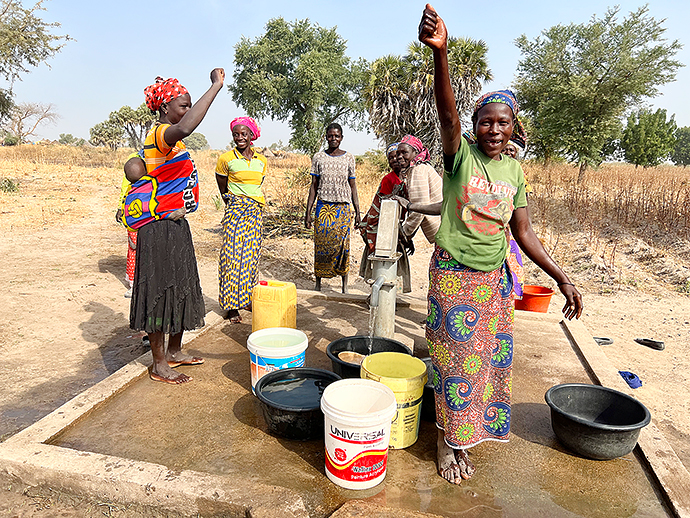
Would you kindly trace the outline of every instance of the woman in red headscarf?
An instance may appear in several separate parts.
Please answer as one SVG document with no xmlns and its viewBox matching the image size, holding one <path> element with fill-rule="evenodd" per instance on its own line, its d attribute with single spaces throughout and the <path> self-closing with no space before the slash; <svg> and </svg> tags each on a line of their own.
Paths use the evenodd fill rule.
<svg viewBox="0 0 690 518">
<path fill-rule="evenodd" d="M 406 134 L 398 145 L 397 152 L 398 161 L 403 169 L 401 173 L 406 183 L 409 202 L 420 205 L 427 205 L 440 203 L 443 197 L 442 188 L 442 179 L 430 163 L 430 154 L 419 138 Z M 428 243 L 434 243 L 435 235 L 440 225 L 440 217 L 432 214 L 422 214 L 418 212 L 408 213 L 402 225 L 403 237 L 411 242 L 420 225 Z"/>
<path fill-rule="evenodd" d="M 242 321 L 239 309 L 251 310 L 251 293 L 258 280 L 258 271 L 263 229 L 263 210 L 265 199 L 261 188 L 267 169 L 267 160 L 252 147 L 253 141 L 260 137 L 260 129 L 252 117 L 238 117 L 231 122 L 230 127 L 235 144 L 235 148 L 221 155 L 218 159 L 216 170 L 216 178 L 221 196 L 225 203 L 225 213 L 222 221 L 223 231 L 223 240 L 219 262 L 219 302 L 221 307 L 226 313 L 224 317 L 234 324 Z"/>
<path fill-rule="evenodd" d="M 129 180 L 133 182 L 125 207 L 125 222 L 129 227 L 138 229 L 135 275 L 130 313 L 130 325 L 132 329 L 145 331 L 149 336 L 153 359 L 149 374 L 152 380 L 173 384 L 179 384 L 191 381 L 191 377 L 183 373 L 174 371 L 173 366 L 202 364 L 204 359 L 184 354 L 181 349 L 183 332 L 203 326 L 205 311 L 190 228 L 184 214 L 196 209 L 198 202 L 197 173 L 182 140 L 193 132 L 203 119 L 214 98 L 223 86 L 224 70 L 219 68 L 211 72 L 212 87 L 193 105 L 188 91 L 175 79 L 157 78 L 156 83 L 145 89 L 146 103 L 151 110 L 159 113 L 159 119 L 147 135 L 144 146 L 145 171 L 139 159 L 129 161 L 124 168 Z M 167 349 L 165 343 L 165 334 L 169 335 Z"/>
</svg>

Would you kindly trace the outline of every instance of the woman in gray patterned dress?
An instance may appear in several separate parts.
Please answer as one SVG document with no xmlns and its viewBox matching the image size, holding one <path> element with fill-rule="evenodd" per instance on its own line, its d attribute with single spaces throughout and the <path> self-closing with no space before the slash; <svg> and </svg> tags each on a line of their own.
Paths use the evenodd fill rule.
<svg viewBox="0 0 690 518">
<path fill-rule="evenodd" d="M 339 148 L 343 138 L 341 125 L 332 122 L 326 129 L 327 150 L 317 152 L 312 159 L 312 180 L 309 192 L 305 217 L 305 228 L 310 229 L 313 223 L 311 212 L 316 199 L 314 230 L 314 265 L 316 281 L 315 290 L 321 290 L 321 278 L 342 277 L 342 292 L 347 293 L 349 265 L 350 231 L 352 224 L 352 211 L 349 204 L 353 205 L 355 225 L 360 225 L 360 211 L 355 179 L 355 159 L 353 154 Z"/>
</svg>

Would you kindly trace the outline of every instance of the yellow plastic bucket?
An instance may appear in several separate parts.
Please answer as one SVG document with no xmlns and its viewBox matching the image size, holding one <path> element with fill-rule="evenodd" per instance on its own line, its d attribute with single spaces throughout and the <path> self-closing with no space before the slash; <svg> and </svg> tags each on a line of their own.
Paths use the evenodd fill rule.
<svg viewBox="0 0 690 518">
<path fill-rule="evenodd" d="M 362 363 L 360 373 L 360 378 L 373 380 L 383 383 L 393 391 L 396 397 L 397 407 L 397 414 L 394 418 L 391 427 L 390 447 L 396 449 L 405 448 L 415 443 L 418 437 L 420 418 L 424 387 L 427 381 L 427 369 L 425 363 L 421 360 L 406 354 L 393 352 L 382 352 L 366 356 Z"/>
<path fill-rule="evenodd" d="M 294 283 L 268 280 L 258 282 L 252 291 L 252 332 L 272 327 L 296 328 L 296 287 Z"/>
</svg>

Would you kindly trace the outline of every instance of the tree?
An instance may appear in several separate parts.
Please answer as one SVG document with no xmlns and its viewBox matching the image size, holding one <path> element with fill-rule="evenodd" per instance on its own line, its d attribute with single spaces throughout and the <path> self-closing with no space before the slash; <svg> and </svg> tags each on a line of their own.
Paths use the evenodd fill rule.
<svg viewBox="0 0 690 518">
<path fill-rule="evenodd" d="M 310 23 L 308 19 L 288 23 L 281 17 L 269 20 L 264 35 L 252 40 L 243 37 L 235 47 L 235 60 L 234 83 L 228 86 L 235 102 L 255 118 L 268 117 L 283 121 L 289 120 L 291 131 L 290 144 L 295 148 L 311 154 L 317 151 L 323 142 L 326 127 L 332 122 L 337 121 L 355 128 L 363 127 L 365 109 L 361 98 L 366 64 L 364 60 L 353 61 L 345 55 L 346 43 L 337 33 L 335 28 L 329 29 Z"/>
<path fill-rule="evenodd" d="M 17 138 L 19 143 L 26 143 L 28 136 L 35 136 L 35 131 L 39 125 L 50 123 L 54 123 L 59 119 L 59 115 L 54 111 L 54 105 L 50 104 L 36 103 L 20 103 L 13 106 L 10 113 L 8 126 L 11 133 Z"/>
<path fill-rule="evenodd" d="M 108 119 L 91 128 L 91 143 L 95 145 L 105 145 L 115 149 L 124 144 L 126 135 L 129 146 L 137 150 L 142 149 L 147 134 L 156 119 L 156 115 L 143 103 L 135 110 L 127 105 L 123 106 L 119 110 L 111 112 Z"/>
<path fill-rule="evenodd" d="M 112 150 L 116 150 L 120 146 L 124 144 L 125 131 L 122 127 L 108 120 L 97 124 L 90 129 L 90 142 L 95 146 L 107 146 Z"/>
<path fill-rule="evenodd" d="M 653 113 L 648 109 L 642 109 L 629 115 L 620 145 L 624 152 L 626 161 L 645 168 L 658 165 L 669 158 L 676 142 L 675 132 L 677 128 L 673 114 L 667 122 L 666 117 L 666 110 L 660 109 Z"/>
<path fill-rule="evenodd" d="M 409 45 L 406 56 L 385 56 L 374 61 L 369 68 L 364 95 L 374 134 L 388 144 L 396 141 L 406 134 L 413 134 L 422 140 L 436 158 L 441 158 L 441 146 L 436 107 L 433 90 L 434 72 L 433 55 L 431 49 L 418 42 L 414 42 Z M 482 83 L 491 80 L 492 76 L 486 61 L 487 47 L 484 42 L 467 39 L 448 38 L 448 58 L 451 83 L 456 96 L 456 104 L 459 114 L 467 116 L 473 102 L 480 92 Z"/>
<path fill-rule="evenodd" d="M 208 149 L 210 147 L 206 138 L 202 133 L 194 132 L 187 137 L 183 141 L 188 148 L 196 151 Z"/>
<path fill-rule="evenodd" d="M 690 165 L 690 127 L 677 128 L 676 135 L 676 142 L 670 158 L 674 164 L 684 166 Z"/>
<path fill-rule="evenodd" d="M 533 132 L 529 140 L 538 144 L 532 148 L 543 157 L 562 155 L 579 165 L 578 183 L 582 183 L 587 166 L 601 163 L 603 146 L 621 126 L 621 118 L 627 108 L 659 93 L 658 87 L 674 80 L 677 69 L 684 65 L 672 58 L 682 47 L 678 40 L 668 43 L 663 37 L 665 30 L 661 22 L 649 16 L 645 5 L 619 22 L 617 18 L 619 8 L 610 8 L 601 19 L 594 17 L 587 23 L 553 26 L 531 42 L 524 34 L 515 41 L 523 56 L 518 65 L 518 74 L 514 85 L 522 106 L 533 119 Z"/>
<path fill-rule="evenodd" d="M 135 110 L 128 105 L 122 107 L 117 111 L 110 113 L 109 122 L 122 127 L 128 138 L 130 147 L 138 150 L 142 148 L 147 134 L 156 119 L 156 115 L 143 103 Z"/>
<path fill-rule="evenodd" d="M 72 134 L 68 134 L 61 133 L 59 136 L 58 143 L 62 145 L 74 145 L 74 143 L 78 140 Z"/>
<path fill-rule="evenodd" d="M 29 72 L 29 67 L 35 67 L 53 57 L 65 44 L 70 38 L 66 35 L 56 35 L 52 31 L 59 27 L 60 23 L 47 23 L 37 15 L 39 11 L 45 11 L 42 0 L 37 2 L 28 8 L 23 7 L 20 0 L 0 0 L 0 75 L 11 84 L 9 89 L 0 89 L 0 121 L 9 115 L 12 104 L 12 98 L 11 85 L 25 73 Z"/>
<path fill-rule="evenodd" d="M 58 143 L 65 145 L 74 146 L 76 147 L 84 145 L 87 141 L 84 139 L 75 137 L 71 134 L 60 134 L 59 136 Z"/>
</svg>

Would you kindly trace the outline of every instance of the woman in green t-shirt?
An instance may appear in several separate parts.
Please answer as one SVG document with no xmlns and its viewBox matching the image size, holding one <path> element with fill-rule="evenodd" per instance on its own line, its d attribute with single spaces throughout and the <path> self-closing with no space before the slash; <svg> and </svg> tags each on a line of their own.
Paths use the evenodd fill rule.
<svg viewBox="0 0 690 518">
<path fill-rule="evenodd" d="M 432 360 L 438 433 L 438 470 L 442 477 L 455 485 L 471 477 L 475 470 L 466 449 L 487 440 L 507 442 L 510 428 L 511 406 L 511 372 L 513 352 L 513 280 L 506 262 L 507 243 L 505 229 L 508 224 L 517 242 L 528 257 L 555 280 L 567 301 L 563 309 L 566 318 L 580 317 L 582 310 L 582 297 L 567 276 L 545 251 L 531 226 L 526 206 L 524 173 L 517 161 L 501 153 L 511 137 L 522 128 L 517 120 L 518 105 L 511 91 L 490 92 L 477 101 L 472 119 L 477 144 L 469 145 L 463 137 L 449 76 L 447 56 L 447 31 L 444 23 L 431 6 L 427 4 L 419 28 L 419 40 L 433 50 L 435 69 L 435 95 L 440 122 L 444 157 L 443 202 L 432 206 L 418 206 L 402 200 L 404 208 L 429 214 L 441 213 L 441 225 L 436 236 L 436 248 L 431 260 L 426 334 Z"/>
</svg>

